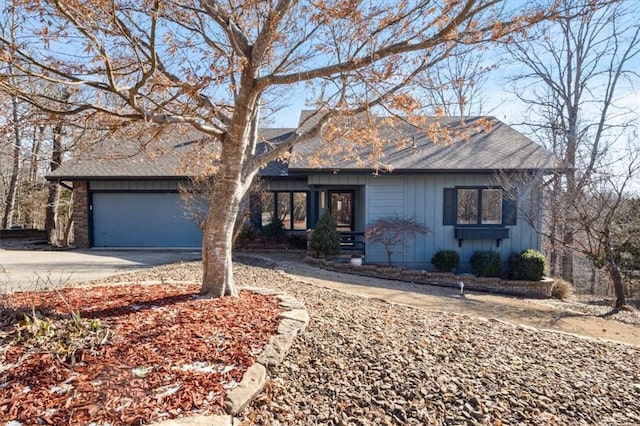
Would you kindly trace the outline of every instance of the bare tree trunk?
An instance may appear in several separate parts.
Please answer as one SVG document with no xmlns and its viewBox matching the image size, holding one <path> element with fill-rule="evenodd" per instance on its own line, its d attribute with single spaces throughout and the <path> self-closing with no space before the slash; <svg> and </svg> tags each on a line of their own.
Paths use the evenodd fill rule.
<svg viewBox="0 0 640 426">
<path fill-rule="evenodd" d="M 624 283 L 622 275 L 620 269 L 613 258 L 609 258 L 606 263 L 606 266 L 612 281 L 616 298 L 615 304 L 615 308 L 620 308 L 624 306 L 626 302 Z"/>
<path fill-rule="evenodd" d="M 595 295 L 596 290 L 597 274 L 597 269 L 592 265 L 591 269 L 591 273 L 590 280 L 591 280 L 590 287 L 590 293 L 591 295 Z"/>
<path fill-rule="evenodd" d="M 557 204 L 560 197 L 560 187 L 561 176 L 556 174 L 552 185 L 550 205 L 549 208 L 550 212 L 549 223 L 549 274 L 553 277 L 557 276 L 559 269 L 559 252 L 560 250 L 558 237 L 558 230 L 560 222 L 560 210 Z M 557 149 L 557 142 L 554 142 L 554 147 L 553 152 L 555 153 Z"/>
<path fill-rule="evenodd" d="M 37 184 L 38 170 L 38 160 L 40 153 L 44 132 L 44 126 L 34 126 L 33 135 L 33 141 L 31 157 L 30 172 L 30 182 L 33 187 Z"/>
<path fill-rule="evenodd" d="M 554 241 L 555 235 L 555 230 L 551 235 L 550 241 L 549 256 L 549 273 L 551 277 L 556 276 L 557 270 L 558 255 L 557 254 L 557 244 L 555 240 Z"/>
<path fill-rule="evenodd" d="M 626 302 L 624 283 L 621 271 L 615 260 L 615 253 L 611 241 L 611 236 L 609 232 L 605 232 L 604 241 L 606 253 L 606 258 L 605 265 L 609 273 L 613 286 L 616 298 L 615 304 L 615 308 L 620 308 L 624 306 Z"/>
<path fill-rule="evenodd" d="M 563 242 L 564 248 L 562 254 L 562 278 L 567 281 L 573 283 L 574 278 L 573 253 L 571 248 L 574 242 L 573 236 L 573 232 L 569 231 L 565 231 Z"/>
<path fill-rule="evenodd" d="M 230 179 L 219 173 L 214 186 L 214 195 L 204 225 L 204 232 L 202 252 L 203 270 L 203 281 L 201 291 L 202 295 L 212 297 L 232 296 L 237 297 L 238 292 L 233 279 L 232 254 L 234 228 L 241 200 L 243 195 L 240 186 L 240 178 Z M 217 201 L 221 199 L 234 201 L 229 205 Z"/>
<path fill-rule="evenodd" d="M 12 95 L 12 113 L 14 132 L 14 140 L 13 161 L 12 172 L 9 187 L 6 194 L 5 201 L 5 209 L 2 221 L 2 228 L 8 228 L 13 224 L 13 220 L 15 213 L 18 184 L 18 180 L 20 171 L 20 157 L 21 145 L 20 128 L 18 120 L 18 101 L 16 97 Z"/>
<path fill-rule="evenodd" d="M 65 247 L 69 245 L 69 237 L 70 239 L 71 232 L 73 225 L 73 216 L 71 210 L 70 208 L 67 217 L 63 235 L 63 238 L 61 244 Z"/>
<path fill-rule="evenodd" d="M 58 240 L 56 233 L 57 215 L 57 211 L 59 199 L 59 185 L 55 182 L 49 182 L 48 189 L 48 193 L 46 206 L 45 223 L 45 229 L 47 233 L 48 241 L 51 244 L 56 244 Z M 53 130 L 52 151 L 52 155 L 50 163 L 50 171 L 52 172 L 56 170 L 60 167 L 62 160 L 62 124 L 58 123 Z"/>
<path fill-rule="evenodd" d="M 204 231 L 202 252 L 203 270 L 203 279 L 201 294 L 209 297 L 238 296 L 238 291 L 235 285 L 233 275 L 232 252 L 234 237 L 234 231 L 242 199 L 249 188 L 257 169 L 244 170 L 242 158 L 251 150 L 257 137 L 258 109 L 258 95 L 252 88 L 253 75 L 248 71 L 241 77 L 244 83 L 238 95 L 233 120 L 223 142 L 220 157 L 220 166 L 214 178 L 213 191 L 207 216 L 204 222 Z M 221 203 L 220 200 L 228 200 L 229 204 Z"/>
</svg>

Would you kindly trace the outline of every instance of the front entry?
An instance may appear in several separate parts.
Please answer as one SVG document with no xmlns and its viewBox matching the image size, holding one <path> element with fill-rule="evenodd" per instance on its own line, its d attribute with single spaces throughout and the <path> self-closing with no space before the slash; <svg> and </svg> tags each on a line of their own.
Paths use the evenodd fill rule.
<svg viewBox="0 0 640 426">
<path fill-rule="evenodd" d="M 354 231 L 354 224 L 355 220 L 354 209 L 354 191 L 329 191 L 329 211 L 335 219 L 337 223 L 337 230 L 349 232 Z"/>
</svg>

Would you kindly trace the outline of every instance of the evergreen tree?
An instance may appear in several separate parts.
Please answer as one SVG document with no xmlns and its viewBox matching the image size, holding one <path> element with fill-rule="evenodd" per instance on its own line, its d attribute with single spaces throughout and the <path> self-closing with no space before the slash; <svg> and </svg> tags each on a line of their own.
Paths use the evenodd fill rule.
<svg viewBox="0 0 640 426">
<path fill-rule="evenodd" d="M 310 243 L 310 247 L 319 255 L 329 256 L 330 255 L 336 255 L 340 253 L 340 235 L 337 229 L 337 223 L 331 214 L 327 210 L 319 220 L 311 236 Z"/>
</svg>

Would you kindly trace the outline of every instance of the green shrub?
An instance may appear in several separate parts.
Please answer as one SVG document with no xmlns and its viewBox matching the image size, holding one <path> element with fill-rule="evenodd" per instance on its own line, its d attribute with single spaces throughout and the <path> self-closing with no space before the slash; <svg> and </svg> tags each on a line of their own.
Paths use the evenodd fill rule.
<svg viewBox="0 0 640 426">
<path fill-rule="evenodd" d="M 316 254 L 325 256 L 336 255 L 340 253 L 340 235 L 338 231 L 336 222 L 332 215 L 327 210 L 319 220 L 310 238 L 310 248 L 317 253 Z"/>
<path fill-rule="evenodd" d="M 459 266 L 460 262 L 460 257 L 457 251 L 451 250 L 440 250 L 434 254 L 431 260 L 431 262 L 436 269 L 437 272 L 451 272 L 455 270 Z"/>
<path fill-rule="evenodd" d="M 283 241 L 286 237 L 286 233 L 285 231 L 283 222 L 278 217 L 274 217 L 272 221 L 267 225 L 262 228 L 262 233 L 269 242 L 274 243 Z"/>
<path fill-rule="evenodd" d="M 521 252 L 522 253 L 512 253 L 509 258 L 509 263 L 510 277 L 516 280 L 539 281 L 543 277 L 546 264 L 546 260 L 543 254 L 533 249 L 529 249 Z"/>
<path fill-rule="evenodd" d="M 489 250 L 475 250 L 470 259 L 471 268 L 474 275 L 481 277 L 500 277 L 502 274 L 502 260 L 500 254 L 497 252 Z"/>
</svg>

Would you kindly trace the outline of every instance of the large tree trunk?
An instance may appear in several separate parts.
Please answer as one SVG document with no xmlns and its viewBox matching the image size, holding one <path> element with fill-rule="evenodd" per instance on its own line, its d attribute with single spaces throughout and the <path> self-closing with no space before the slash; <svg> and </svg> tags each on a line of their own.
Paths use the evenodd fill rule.
<svg viewBox="0 0 640 426">
<path fill-rule="evenodd" d="M 248 155 L 253 154 L 257 138 L 258 108 L 258 93 L 253 91 L 254 74 L 248 69 L 242 76 L 243 83 L 236 99 L 236 107 L 232 120 L 221 144 L 222 148 L 219 159 L 219 168 L 214 177 L 213 191 L 203 229 L 204 233 L 202 253 L 203 269 L 203 281 L 201 289 L 201 295 L 210 297 L 239 296 L 233 277 L 232 253 L 234 233 L 241 202 L 258 170 L 245 170 Z"/>
<path fill-rule="evenodd" d="M 233 277 L 232 257 L 233 237 L 235 224 L 240 203 L 243 195 L 239 178 L 234 182 L 229 182 L 229 179 L 218 174 L 214 189 L 209 211 L 204 223 L 204 232 L 202 252 L 203 272 L 203 279 L 201 294 L 208 297 L 238 296 Z"/>
<path fill-rule="evenodd" d="M 2 221 L 2 228 L 9 228 L 13 223 L 13 218 L 15 213 L 18 184 L 18 180 L 20 171 L 20 156 L 21 146 L 20 127 L 18 119 L 18 100 L 14 95 L 12 98 L 12 113 L 14 133 L 14 146 L 12 172 L 9 186 L 5 198 L 5 209 Z"/>
</svg>

